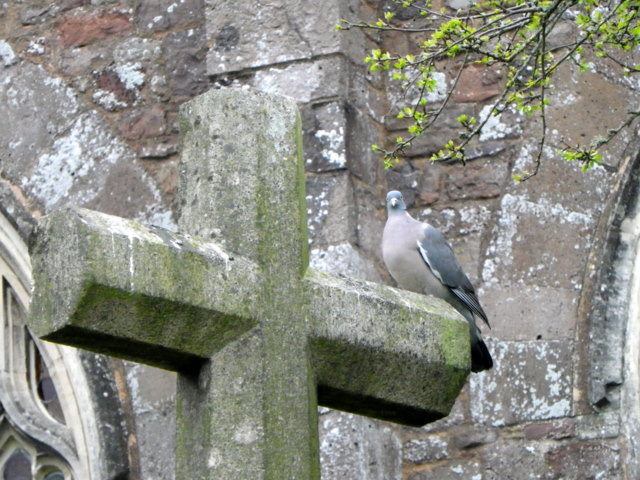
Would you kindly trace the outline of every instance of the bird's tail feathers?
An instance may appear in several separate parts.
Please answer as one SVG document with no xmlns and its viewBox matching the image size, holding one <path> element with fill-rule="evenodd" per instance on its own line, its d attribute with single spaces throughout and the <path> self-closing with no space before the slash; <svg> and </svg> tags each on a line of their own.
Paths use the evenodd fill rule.
<svg viewBox="0 0 640 480">
<path fill-rule="evenodd" d="M 493 366 L 493 361 L 488 349 L 486 345 L 482 339 L 478 337 L 477 341 L 472 341 L 471 351 L 472 363 L 471 369 L 473 373 L 477 373 L 482 371 L 491 369 Z"/>
</svg>

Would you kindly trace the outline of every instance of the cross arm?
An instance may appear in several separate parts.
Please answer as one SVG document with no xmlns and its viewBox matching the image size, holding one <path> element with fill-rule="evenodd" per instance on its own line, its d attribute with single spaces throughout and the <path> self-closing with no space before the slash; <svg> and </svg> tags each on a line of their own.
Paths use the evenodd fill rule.
<svg viewBox="0 0 640 480">
<path fill-rule="evenodd" d="M 256 265 L 242 258 L 233 258 L 217 245 L 155 227 L 147 228 L 135 222 L 84 209 L 66 209 L 55 212 L 41 220 L 31 240 L 31 251 L 35 285 L 28 323 L 35 334 L 45 339 L 175 370 L 189 370 L 212 356 L 213 352 L 252 327 L 251 315 L 259 274 Z"/>
<path fill-rule="evenodd" d="M 310 342 L 311 361 L 318 386 L 318 400 L 320 404 L 364 415 L 414 426 L 420 426 L 447 415 L 464 383 L 470 368 L 469 332 L 467 324 L 453 308 L 441 300 L 373 283 L 326 275 L 310 269 L 305 277 L 309 294 L 309 315 L 313 324 Z"/>
</svg>

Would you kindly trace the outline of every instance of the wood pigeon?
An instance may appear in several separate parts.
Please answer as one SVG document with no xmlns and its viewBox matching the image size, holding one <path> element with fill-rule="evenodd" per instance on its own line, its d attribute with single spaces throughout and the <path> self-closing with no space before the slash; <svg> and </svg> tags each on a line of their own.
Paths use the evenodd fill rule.
<svg viewBox="0 0 640 480">
<path fill-rule="evenodd" d="M 444 299 L 463 315 L 469 323 L 472 355 L 472 371 L 476 372 L 491 369 L 493 365 L 491 356 L 475 322 L 474 315 L 479 317 L 489 326 L 487 317 L 479 302 L 473 286 L 460 265 L 451 247 L 442 234 L 432 226 L 413 219 L 408 213 L 401 192 L 391 190 L 386 197 L 388 217 L 383 233 L 382 246 L 383 259 L 390 273 L 400 287 L 415 292 L 434 296 Z"/>
</svg>

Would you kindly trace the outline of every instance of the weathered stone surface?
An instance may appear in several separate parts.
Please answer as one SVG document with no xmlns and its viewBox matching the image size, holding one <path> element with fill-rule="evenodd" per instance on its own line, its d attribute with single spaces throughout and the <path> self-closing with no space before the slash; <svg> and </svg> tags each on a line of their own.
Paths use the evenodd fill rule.
<svg viewBox="0 0 640 480">
<path fill-rule="evenodd" d="M 382 157 L 379 153 L 373 152 L 371 146 L 377 139 L 383 136 L 380 126 L 371 121 L 371 117 L 361 109 L 355 108 L 347 111 L 347 121 L 350 126 L 346 131 L 346 142 L 349 154 L 348 163 L 348 167 L 351 174 L 369 186 L 380 184 L 384 178 Z"/>
<path fill-rule="evenodd" d="M 349 177 L 344 171 L 336 175 L 319 175 L 308 178 L 306 182 L 307 195 L 306 196 L 310 242 L 314 247 L 325 247 L 329 245 L 353 241 L 355 237 L 355 214 L 353 204 L 353 193 Z"/>
<path fill-rule="evenodd" d="M 490 67 L 472 64 L 464 69 L 458 81 L 456 88 L 453 93 L 452 100 L 460 103 L 471 102 L 475 103 L 487 100 L 500 94 L 503 88 L 502 81 L 504 77 L 498 66 Z"/>
<path fill-rule="evenodd" d="M 467 459 L 463 460 L 455 460 L 442 465 L 438 465 L 434 467 L 417 471 L 409 476 L 409 480 L 481 480 L 483 468 L 481 464 L 474 459 Z"/>
<path fill-rule="evenodd" d="M 0 59 L 4 67 L 8 67 L 14 64 L 19 60 L 12 48 L 10 44 L 3 40 L 0 40 Z"/>
<path fill-rule="evenodd" d="M 419 439 L 413 439 L 404 443 L 403 448 L 403 456 L 404 460 L 415 464 L 429 463 L 444 459 L 449 456 L 449 439 L 445 436 L 431 435 L 431 436 Z"/>
<path fill-rule="evenodd" d="M 189 26 L 194 24 L 201 23 L 204 15 L 204 4 L 203 0 L 182 0 L 178 1 L 170 0 L 140 0 L 136 2 L 135 17 L 135 22 L 138 28 L 144 32 L 158 32 L 170 29 L 179 26 Z"/>
<path fill-rule="evenodd" d="M 575 436 L 575 425 L 573 422 L 566 420 L 559 420 L 554 422 L 542 422 L 525 425 L 523 428 L 524 438 L 527 440 L 538 440 L 550 438 L 552 439 L 559 440 L 569 438 Z"/>
<path fill-rule="evenodd" d="M 61 44 L 65 47 L 78 47 L 93 43 L 114 36 L 123 36 L 129 34 L 132 29 L 132 24 L 129 15 L 118 12 L 108 12 L 103 12 L 72 15 L 61 18 L 56 25 Z"/>
<path fill-rule="evenodd" d="M 409 157 L 422 157 L 429 158 L 434 154 L 443 149 L 444 145 L 458 136 L 458 131 L 452 128 L 441 127 L 437 127 L 427 135 L 422 135 L 413 140 L 410 146 L 405 149 L 405 154 Z M 395 143 L 397 137 L 400 136 L 408 139 L 406 130 L 392 132 L 389 136 L 389 143 Z"/>
<path fill-rule="evenodd" d="M 571 413 L 572 398 L 572 371 L 570 361 L 572 350 L 572 343 L 567 341 L 497 342 L 489 341 L 488 345 L 494 359 L 494 370 L 470 377 L 471 397 L 470 401 L 472 417 L 475 423 L 493 426 L 504 426 L 524 421 L 552 419 L 567 416 Z"/>
<path fill-rule="evenodd" d="M 384 201 L 386 192 L 379 192 L 373 191 L 361 182 L 355 181 L 353 183 L 355 203 L 357 210 L 357 224 L 356 228 L 357 236 L 357 244 L 367 255 L 376 259 L 379 264 L 382 264 L 381 243 L 382 233 L 386 219 L 386 211 Z M 378 208 L 371 208 L 375 206 Z"/>
<path fill-rule="evenodd" d="M 452 437 L 452 442 L 455 447 L 461 450 L 466 450 L 475 448 L 487 444 L 495 442 L 499 437 L 498 431 L 495 429 L 486 429 L 484 430 L 476 429 L 474 430 L 470 430 L 460 433 L 454 434 Z"/>
<path fill-rule="evenodd" d="M 418 194 L 416 201 L 417 206 L 423 206 L 430 205 L 438 201 L 440 197 L 440 193 L 441 189 L 440 182 L 444 172 L 441 165 L 436 164 L 430 164 L 423 167 L 419 181 Z"/>
<path fill-rule="evenodd" d="M 332 411 L 324 410 L 319 417 L 319 429 L 321 437 L 320 449 L 322 470 L 321 479 L 326 480 L 352 479 L 369 480 L 401 480 L 402 476 L 401 467 L 401 445 L 397 436 L 389 426 L 364 417 Z"/>
<path fill-rule="evenodd" d="M 166 75 L 169 87 L 177 102 L 185 98 L 191 98 L 203 92 L 210 86 L 206 74 L 206 67 L 205 62 L 207 49 L 206 42 L 206 32 L 204 28 L 194 28 L 183 31 L 173 32 L 167 35 L 162 43 L 162 47 L 166 61 Z"/>
<path fill-rule="evenodd" d="M 135 116 L 126 124 L 122 127 L 122 134 L 125 138 L 132 139 L 155 137 L 159 136 L 165 133 L 167 127 L 166 122 L 165 111 L 158 105 L 144 110 Z"/>
<path fill-rule="evenodd" d="M 475 115 L 475 110 L 472 105 L 460 104 L 455 104 L 451 103 L 443 110 L 434 126 L 436 130 L 445 128 L 448 129 L 460 129 L 460 124 L 457 120 L 461 115 L 465 114 L 470 117 Z M 397 116 L 402 107 L 407 105 L 404 102 L 393 105 L 393 111 L 385 111 L 384 123 L 389 130 L 394 130 L 405 129 L 411 124 L 411 120 L 407 118 L 398 118 Z M 406 136 L 406 131 L 403 135 Z"/>
<path fill-rule="evenodd" d="M 345 109 L 341 102 L 332 102 L 324 104 L 315 105 L 302 109 L 303 127 L 303 141 L 305 156 L 305 167 L 306 171 L 318 173 L 346 169 L 347 165 L 345 135 L 347 122 Z"/>
<path fill-rule="evenodd" d="M 325 248 L 311 248 L 310 253 L 310 266 L 320 271 L 334 275 L 342 275 L 380 283 L 381 279 L 380 275 L 373 265 L 363 256 L 362 252 L 350 243 L 345 242 L 337 245 L 331 245 Z"/>
<path fill-rule="evenodd" d="M 621 447 L 615 443 L 601 442 L 581 442 L 564 445 L 551 449 L 545 453 L 545 461 L 549 466 L 556 478 L 564 478 L 574 480 L 578 480 L 590 478 L 604 478 L 612 480 L 624 479 L 621 467 Z"/>
<path fill-rule="evenodd" d="M 208 41 L 212 46 L 207 56 L 207 74 L 212 75 L 236 71 L 249 67 L 255 68 L 260 66 L 310 58 L 319 55 L 339 52 L 341 48 L 341 38 L 338 32 L 327 35 L 340 20 L 340 3 L 335 0 L 319 3 L 306 0 L 296 0 L 290 3 L 279 0 L 258 7 L 250 2 L 238 2 L 233 9 L 224 8 L 225 4 L 222 0 L 206 0 L 205 11 L 208 26 Z M 256 24 L 262 25 L 260 29 L 252 28 Z M 308 21 L 309 17 L 315 19 L 313 22 Z"/>
<path fill-rule="evenodd" d="M 93 72 L 95 88 L 92 99 L 95 103 L 108 111 L 112 112 L 124 109 L 135 104 L 138 98 L 138 92 L 144 83 L 144 75 L 140 70 L 140 65 L 125 65 L 119 69 L 120 71 L 109 69 Z"/>
<path fill-rule="evenodd" d="M 31 198 L 36 208 L 46 213 L 69 202 L 140 220 L 144 219 L 158 225 L 170 226 L 174 223 L 153 182 L 134 161 L 135 155 L 128 146 L 118 139 L 95 111 L 89 110 L 73 91 L 58 79 L 49 75 L 40 67 L 28 64 L 20 64 L 0 71 L 0 104 L 7 115 L 0 116 L 0 127 L 4 140 L 0 145 L 0 159 L 5 177 L 18 186 Z"/>
<path fill-rule="evenodd" d="M 268 93 L 293 97 L 298 103 L 308 103 L 315 100 L 336 97 L 344 94 L 344 86 L 348 68 L 345 58 L 338 56 L 320 58 L 309 61 L 302 61 L 281 66 L 277 65 L 257 70 L 249 83 L 253 87 Z"/>
<path fill-rule="evenodd" d="M 456 200 L 471 199 L 485 199 L 498 197 L 502 192 L 504 182 L 508 172 L 507 165 L 494 159 L 483 162 L 475 162 L 471 165 L 454 167 L 448 170 L 447 183 L 446 187 L 449 198 Z"/>
<path fill-rule="evenodd" d="M 546 449 L 544 444 L 514 440 L 510 442 L 501 442 L 494 444 L 492 449 L 483 452 L 484 473 L 479 477 L 483 480 L 493 480 L 514 479 L 531 480 L 543 478 L 558 478 L 551 475 L 551 470 L 544 460 L 544 456 Z"/>
<path fill-rule="evenodd" d="M 504 340 L 517 340 L 522 341 L 560 339 L 573 340 L 575 333 L 576 317 L 578 306 L 578 290 L 555 287 L 548 287 L 524 284 L 508 285 L 497 283 L 491 283 L 481 287 L 480 292 L 483 303 L 488 312 L 500 312 L 498 316 L 492 322 L 492 334 Z M 544 275 L 544 269 L 540 268 L 538 275 Z"/>
<path fill-rule="evenodd" d="M 155 478 L 165 480 L 172 480 L 174 476 L 175 454 L 175 435 L 176 427 L 175 423 L 176 377 L 174 373 L 139 364 L 124 362 L 125 374 L 131 397 L 131 405 L 134 415 L 133 419 L 135 423 L 135 438 L 139 453 L 140 471 L 141 478 Z"/>
<path fill-rule="evenodd" d="M 487 250 L 487 259 L 483 268 L 483 280 L 488 283 L 502 284 L 522 281 L 544 287 L 580 288 L 585 259 L 582 253 L 590 247 L 591 234 L 595 224 L 595 219 L 591 211 L 587 209 L 575 211 L 560 203 L 553 203 L 542 197 L 539 201 L 533 201 L 525 195 L 504 194 L 502 198 L 497 220 L 497 227 Z"/>
</svg>

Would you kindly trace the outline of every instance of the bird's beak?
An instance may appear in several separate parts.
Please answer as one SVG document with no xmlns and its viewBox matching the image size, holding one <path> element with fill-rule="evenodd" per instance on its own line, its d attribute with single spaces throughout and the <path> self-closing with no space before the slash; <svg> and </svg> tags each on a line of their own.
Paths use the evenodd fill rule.
<svg viewBox="0 0 640 480">
<path fill-rule="evenodd" d="M 396 198 L 392 198 L 390 201 L 390 205 L 394 208 L 398 205 L 398 199 Z"/>
</svg>

